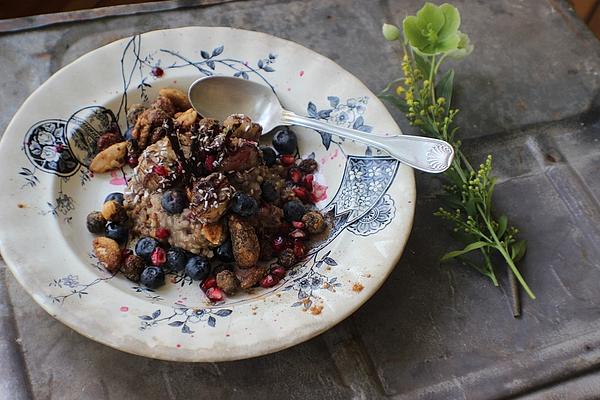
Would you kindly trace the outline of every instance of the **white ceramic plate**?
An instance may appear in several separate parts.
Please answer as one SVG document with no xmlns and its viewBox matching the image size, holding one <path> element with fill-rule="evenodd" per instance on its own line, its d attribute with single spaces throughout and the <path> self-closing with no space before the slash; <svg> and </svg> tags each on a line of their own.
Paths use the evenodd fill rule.
<svg viewBox="0 0 600 400">
<path fill-rule="evenodd" d="M 363 146 L 309 130 L 297 129 L 302 155 L 313 153 L 321 165 L 318 177 L 321 199 L 318 206 L 334 214 L 335 224 L 329 239 L 317 248 L 276 287 L 237 296 L 215 305 L 208 303 L 198 285 L 181 276 L 171 276 L 166 286 L 154 291 L 137 286 L 120 275 L 110 275 L 90 256 L 92 236 L 85 228 L 86 213 L 99 209 L 106 193 L 123 190 L 125 171 L 93 177 L 87 168 L 96 136 L 115 122 L 125 131 L 125 105 L 153 99 L 161 87 L 173 86 L 185 89 L 196 78 L 210 74 L 234 75 L 272 86 L 287 109 L 348 127 L 398 134 L 400 130 L 380 101 L 361 82 L 333 62 L 297 44 L 262 33 L 226 28 L 191 27 L 151 32 L 117 41 L 85 55 L 56 73 L 27 99 L 11 122 L 0 143 L 0 157 L 4 165 L 0 183 L 0 251 L 18 281 L 48 313 L 82 334 L 117 349 L 154 358 L 182 361 L 216 361 L 242 359 L 280 350 L 311 338 L 346 318 L 376 292 L 398 261 L 411 229 L 414 210 L 415 187 L 412 169 Z M 158 65 L 165 71 L 162 77 L 153 76 L 151 69 Z"/>
</svg>

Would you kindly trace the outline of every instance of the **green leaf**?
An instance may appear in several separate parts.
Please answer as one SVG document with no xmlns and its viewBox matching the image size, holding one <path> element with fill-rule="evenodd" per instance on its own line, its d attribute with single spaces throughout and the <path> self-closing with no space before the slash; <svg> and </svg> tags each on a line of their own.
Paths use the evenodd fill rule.
<svg viewBox="0 0 600 400">
<path fill-rule="evenodd" d="M 508 223 L 508 219 L 505 215 L 501 215 L 498 221 L 498 227 L 496 233 L 497 236 L 500 240 L 506 231 Z"/>
<path fill-rule="evenodd" d="M 469 197 L 463 206 L 468 215 L 476 215 L 477 213 L 477 207 L 475 199 L 473 197 Z"/>
<path fill-rule="evenodd" d="M 452 251 L 447 253 L 443 256 L 442 257 L 440 261 L 443 262 L 450 260 L 454 258 L 470 252 L 490 245 L 489 243 L 481 241 L 477 241 L 466 246 L 464 249 L 460 250 Z"/>
<path fill-rule="evenodd" d="M 408 113 L 409 109 L 408 105 L 402 100 L 396 96 L 390 94 L 386 94 L 377 96 L 381 99 L 389 102 L 398 108 L 404 113 Z"/>
<path fill-rule="evenodd" d="M 452 69 L 447 71 L 436 85 L 435 90 L 437 97 L 443 97 L 445 100 L 445 112 L 448 113 L 450 106 L 452 98 L 453 88 L 454 70 Z"/>
<path fill-rule="evenodd" d="M 511 246 L 511 257 L 515 263 L 522 259 L 524 256 L 526 252 L 527 248 L 527 242 L 524 240 L 519 240 Z"/>
<path fill-rule="evenodd" d="M 441 195 L 439 196 L 444 203 L 449 207 L 453 209 L 460 208 L 462 207 L 462 203 L 458 197 L 457 199 L 457 196 L 453 194 L 447 194 L 445 195 Z"/>
</svg>

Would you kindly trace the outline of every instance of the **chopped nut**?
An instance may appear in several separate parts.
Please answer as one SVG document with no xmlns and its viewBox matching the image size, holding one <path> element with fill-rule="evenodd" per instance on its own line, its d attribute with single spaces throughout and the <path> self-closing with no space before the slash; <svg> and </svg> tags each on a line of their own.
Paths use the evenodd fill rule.
<svg viewBox="0 0 600 400">
<path fill-rule="evenodd" d="M 191 108 L 191 104 L 189 102 L 187 94 L 180 90 L 175 88 L 164 88 L 159 91 L 159 96 L 163 96 L 171 101 L 175 107 L 177 111 L 183 111 L 187 110 Z"/>
<path fill-rule="evenodd" d="M 146 110 L 146 107 L 142 104 L 132 104 L 132 105 L 128 107 L 127 114 L 127 119 L 129 123 L 129 125 L 135 125 L 139 116 Z"/>
<path fill-rule="evenodd" d="M 299 166 L 298 166 L 301 171 L 307 174 L 310 174 L 314 172 L 318 169 L 318 162 L 313 159 L 305 159 L 300 162 Z"/>
<path fill-rule="evenodd" d="M 144 111 L 138 116 L 136 124 L 132 129 L 132 137 L 136 139 L 140 150 L 142 150 L 161 139 L 164 135 L 165 131 L 162 127 L 165 120 L 167 120 L 171 116 L 161 108 L 156 108 L 154 103 L 152 107 Z"/>
<path fill-rule="evenodd" d="M 260 248 L 257 236 L 254 229 L 249 222 L 235 215 L 229 215 L 229 228 L 232 244 L 234 257 L 237 263 L 241 268 L 254 266 L 259 258 L 260 252 Z"/>
<path fill-rule="evenodd" d="M 247 142 L 239 148 L 225 157 L 218 169 L 219 171 L 226 172 L 246 170 L 257 166 L 260 162 L 260 155 L 259 150 L 254 144 Z"/>
<path fill-rule="evenodd" d="M 233 272 L 228 270 L 223 270 L 216 275 L 217 286 L 225 292 L 226 294 L 231 295 L 235 294 L 239 287 L 239 282 L 237 278 Z"/>
<path fill-rule="evenodd" d="M 207 240 L 214 245 L 217 246 L 224 242 L 226 238 L 226 231 L 221 221 L 216 223 L 206 224 L 201 227 L 201 233 L 204 237 Z"/>
<path fill-rule="evenodd" d="M 119 269 L 121 260 L 121 250 L 117 242 L 112 239 L 105 237 L 98 237 L 93 240 L 93 247 L 94 253 L 100 262 L 104 265 L 106 269 L 112 272 L 115 272 Z"/>
<path fill-rule="evenodd" d="M 146 265 L 143 259 L 136 255 L 132 254 L 127 257 L 121 269 L 121 271 L 126 278 L 134 282 L 139 282 L 140 276 Z"/>
<path fill-rule="evenodd" d="M 267 273 L 267 269 L 262 267 L 257 266 L 253 266 L 250 268 L 240 268 L 236 266 L 234 272 L 236 276 L 239 280 L 241 289 L 248 289 L 256 285 Z"/>
<path fill-rule="evenodd" d="M 109 171 L 120 167 L 125 164 L 125 158 L 127 150 L 127 142 L 121 142 L 110 146 L 96 155 L 92 161 L 89 168 L 92 172 L 101 173 Z"/>
<path fill-rule="evenodd" d="M 99 151 L 102 151 L 106 149 L 114 144 L 121 142 L 123 139 L 121 135 L 117 133 L 113 132 L 106 132 L 97 138 L 97 147 Z"/>
<path fill-rule="evenodd" d="M 100 234 L 104 232 L 107 220 L 103 216 L 101 212 L 95 211 L 87 215 L 86 221 L 86 225 L 89 232 L 97 234 Z"/>
<path fill-rule="evenodd" d="M 250 118 L 244 115 L 238 114 L 234 114 L 227 117 L 223 122 L 223 126 L 228 129 L 232 132 L 231 137 L 234 138 L 242 138 L 248 140 L 257 142 L 260 137 L 262 132 L 262 128 L 259 124 L 252 122 Z"/>
<path fill-rule="evenodd" d="M 103 218 L 108 221 L 113 221 L 118 223 L 127 220 L 127 214 L 124 208 L 121 204 L 114 200 L 110 200 L 103 204 L 101 213 Z"/>
<path fill-rule="evenodd" d="M 181 126 L 185 128 L 189 128 L 194 124 L 196 120 L 198 115 L 196 111 L 192 108 L 191 108 L 186 111 L 182 113 L 178 113 L 180 114 L 176 117 L 176 122 Z"/>
<path fill-rule="evenodd" d="M 278 263 L 283 266 L 283 267 L 288 268 L 292 267 L 296 262 L 296 258 L 293 250 L 288 248 L 281 251 L 278 258 Z"/>
<path fill-rule="evenodd" d="M 324 218 L 322 214 L 317 211 L 309 211 L 302 217 L 302 221 L 305 225 L 306 228 L 310 234 L 317 234 L 321 233 L 325 230 L 327 225 Z"/>
</svg>

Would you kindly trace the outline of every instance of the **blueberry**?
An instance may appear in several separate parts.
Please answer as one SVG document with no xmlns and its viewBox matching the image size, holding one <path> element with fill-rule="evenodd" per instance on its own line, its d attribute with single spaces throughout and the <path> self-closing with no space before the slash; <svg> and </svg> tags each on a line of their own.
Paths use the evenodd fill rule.
<svg viewBox="0 0 600 400">
<path fill-rule="evenodd" d="M 167 267 L 177 271 L 182 271 L 185 269 L 188 259 L 188 255 L 185 250 L 178 247 L 171 247 L 166 254 L 166 263 Z"/>
<path fill-rule="evenodd" d="M 290 131 L 287 127 L 281 127 L 276 130 L 272 141 L 273 145 L 277 151 L 281 154 L 294 154 L 296 150 L 297 146 L 297 138 L 294 132 Z"/>
<path fill-rule="evenodd" d="M 106 236 L 114 240 L 120 244 L 124 244 L 127 242 L 129 231 L 128 227 L 111 221 L 106 224 L 105 233 Z"/>
<path fill-rule="evenodd" d="M 215 252 L 216 257 L 220 260 L 226 262 L 230 262 L 234 261 L 233 251 L 232 247 L 232 243 L 231 240 L 227 240 L 218 247 Z"/>
<path fill-rule="evenodd" d="M 154 250 L 159 246 L 159 241 L 151 237 L 142 237 L 137 241 L 135 248 L 135 253 L 139 256 L 149 261 Z"/>
<path fill-rule="evenodd" d="M 131 127 L 126 130 L 124 135 L 124 139 L 128 141 L 131 140 L 137 140 L 133 137 L 132 132 L 133 128 Z"/>
<path fill-rule="evenodd" d="M 270 166 L 274 165 L 277 161 L 277 157 L 276 153 L 274 149 L 270 147 L 265 146 L 260 148 L 262 152 L 263 162 L 264 160 L 265 165 Z"/>
<path fill-rule="evenodd" d="M 145 268 L 142 272 L 140 276 L 140 282 L 147 287 L 152 289 L 157 288 L 165 284 L 165 275 L 163 269 L 159 267 L 154 266 L 150 266 Z"/>
<path fill-rule="evenodd" d="M 201 256 L 193 256 L 188 259 L 185 268 L 185 273 L 194 280 L 201 280 L 205 279 L 208 275 L 210 271 L 210 265 L 208 261 L 205 257 Z"/>
<path fill-rule="evenodd" d="M 231 208 L 233 212 L 241 216 L 246 217 L 251 216 L 257 212 L 259 207 L 257 201 L 252 197 L 242 192 L 236 192 L 233 197 L 232 202 Z"/>
<path fill-rule="evenodd" d="M 111 193 L 106 197 L 104 201 L 105 203 L 109 201 L 113 200 L 120 204 L 121 205 L 123 205 L 124 197 L 122 193 L 116 192 L 112 192 L 114 193 Z"/>
<path fill-rule="evenodd" d="M 305 207 L 301 201 L 297 200 L 291 200 L 283 205 L 284 216 L 287 222 L 300 221 L 306 212 Z"/>
<path fill-rule="evenodd" d="M 178 214 L 182 212 L 188 204 L 188 200 L 186 196 L 182 191 L 178 190 L 168 190 L 163 194 L 161 202 L 163 209 L 169 214 Z"/>
<path fill-rule="evenodd" d="M 279 197 L 279 193 L 275 186 L 272 182 L 268 181 L 264 181 L 261 185 L 261 198 L 268 202 L 272 202 L 276 201 Z"/>
</svg>

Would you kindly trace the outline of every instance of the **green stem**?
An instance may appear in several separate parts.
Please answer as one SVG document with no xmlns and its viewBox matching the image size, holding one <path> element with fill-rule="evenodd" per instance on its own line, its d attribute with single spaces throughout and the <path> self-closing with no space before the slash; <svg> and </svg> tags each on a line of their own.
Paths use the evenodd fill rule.
<svg viewBox="0 0 600 400">
<path fill-rule="evenodd" d="M 535 299 L 536 297 L 531 290 L 520 273 L 506 249 L 500 241 L 496 235 L 494 230 L 489 220 L 479 205 L 478 204 L 477 208 L 487 227 L 493 238 L 495 243 L 494 247 L 498 250 L 505 260 L 509 266 L 519 282 L 531 299 Z"/>
<path fill-rule="evenodd" d="M 499 286 L 491 261 L 489 256 L 488 251 L 486 248 L 482 248 L 480 249 L 483 255 L 486 267 L 489 272 L 488 276 L 489 276 L 493 283 L 495 287 Z"/>
<path fill-rule="evenodd" d="M 434 74 L 438 75 L 437 74 L 438 70 L 442 62 L 443 62 L 447 55 L 447 53 L 446 53 L 442 55 L 438 61 L 437 65 L 436 63 Z"/>
</svg>

